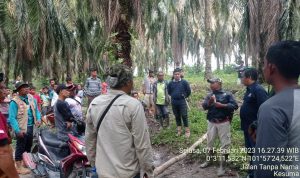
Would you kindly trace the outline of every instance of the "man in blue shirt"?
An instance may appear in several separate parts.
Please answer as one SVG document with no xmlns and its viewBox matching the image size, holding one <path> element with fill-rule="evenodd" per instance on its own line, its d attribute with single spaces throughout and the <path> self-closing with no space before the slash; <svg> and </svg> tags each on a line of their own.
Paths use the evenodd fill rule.
<svg viewBox="0 0 300 178">
<path fill-rule="evenodd" d="M 186 98 L 190 96 L 191 92 L 191 90 L 188 82 L 185 80 L 181 78 L 181 70 L 177 68 L 177 69 L 174 70 L 173 75 L 174 79 L 169 83 L 167 87 L 168 93 L 171 97 L 171 102 L 174 115 L 175 115 L 177 128 L 177 136 L 181 136 L 181 132 L 182 120 L 185 128 L 185 135 L 188 139 L 190 136 L 190 130 L 188 126 L 188 120 L 187 107 Z"/>
<path fill-rule="evenodd" d="M 25 152 L 30 152 L 31 150 L 33 138 L 33 128 L 35 123 L 38 127 L 41 122 L 41 115 L 38 109 L 36 101 L 33 96 L 29 94 L 29 85 L 22 82 L 18 82 L 15 87 L 19 94 L 19 95 L 13 98 L 10 104 L 9 109 L 9 120 L 13 130 L 16 134 L 17 140 L 16 144 L 15 157 L 17 172 L 20 174 L 29 174 L 30 170 L 23 167 L 22 158 L 22 154 Z"/>
<path fill-rule="evenodd" d="M 241 128 L 244 132 L 245 146 L 248 150 L 248 148 L 252 148 L 256 145 L 255 144 L 248 132 L 249 126 L 255 121 L 257 121 L 257 113 L 260 106 L 260 105 L 266 101 L 268 97 L 267 93 L 264 88 L 260 85 L 257 83 L 258 74 L 257 70 L 253 68 L 248 68 L 250 69 L 246 69 L 242 75 L 242 82 L 246 87 L 246 92 L 243 99 L 244 101 L 241 107 L 240 112 L 241 124 Z M 254 177 L 253 176 L 253 171 L 250 170 L 248 173 L 250 178 Z M 252 163 L 250 160 L 250 165 L 252 165 Z"/>
</svg>

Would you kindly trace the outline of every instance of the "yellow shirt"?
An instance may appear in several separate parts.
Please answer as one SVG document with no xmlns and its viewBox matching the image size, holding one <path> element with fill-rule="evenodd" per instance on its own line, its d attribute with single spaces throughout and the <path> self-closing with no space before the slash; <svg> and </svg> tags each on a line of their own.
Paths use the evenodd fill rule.
<svg viewBox="0 0 300 178">
<path fill-rule="evenodd" d="M 157 95 L 156 104 L 161 105 L 165 105 L 165 96 L 166 98 L 165 93 L 165 83 L 163 82 L 157 82 Z"/>
</svg>

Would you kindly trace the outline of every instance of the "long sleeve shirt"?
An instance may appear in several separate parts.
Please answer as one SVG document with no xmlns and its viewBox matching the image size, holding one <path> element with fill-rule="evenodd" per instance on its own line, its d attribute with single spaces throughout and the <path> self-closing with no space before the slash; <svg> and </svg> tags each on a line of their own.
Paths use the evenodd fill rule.
<svg viewBox="0 0 300 178">
<path fill-rule="evenodd" d="M 254 83 L 246 88 L 246 92 L 243 99 L 244 101 L 240 109 L 241 126 L 242 130 L 247 131 L 249 126 L 255 121 L 257 120 L 257 113 L 259 108 L 261 104 L 265 102 L 268 98 L 267 92 L 265 90 L 262 86 L 255 82 L 256 83 Z"/>
<path fill-rule="evenodd" d="M 208 110 L 207 117 L 208 120 L 213 122 L 216 121 L 221 121 L 226 119 L 226 117 L 231 115 L 233 111 L 237 109 L 238 107 L 238 105 L 234 98 L 232 94 L 221 89 L 222 90 L 217 90 L 207 95 L 202 105 L 202 107 L 206 110 Z M 209 105 L 209 100 L 213 94 L 216 98 L 216 102 L 219 102 L 223 104 L 227 104 L 225 108 L 216 108 L 214 105 L 214 104 Z"/>
<path fill-rule="evenodd" d="M 133 177 L 142 170 L 146 172 L 149 177 L 153 177 L 153 172 L 154 168 L 152 151 L 150 139 L 144 111 L 141 103 L 137 100 L 129 96 L 122 91 L 116 90 L 112 90 L 106 95 L 102 95 L 94 99 L 90 105 L 87 113 L 85 141 L 86 145 L 88 158 L 92 166 L 96 165 L 97 172 L 100 177 L 129 178 Z M 116 100 L 108 111 L 102 122 L 98 131 L 96 129 L 100 118 L 106 108 L 112 100 L 117 94 L 124 94 Z"/>
<path fill-rule="evenodd" d="M 90 96 L 97 96 L 101 94 L 101 80 L 99 78 L 95 78 L 89 77 L 86 81 L 85 83 L 84 90 L 85 95 Z"/>
<path fill-rule="evenodd" d="M 178 80 L 180 81 L 176 81 L 174 80 L 169 83 L 167 87 L 168 93 L 171 97 L 172 104 L 176 104 L 184 102 L 185 98 L 189 97 L 191 93 L 191 89 L 188 82 L 186 80 L 182 79 Z"/>
<path fill-rule="evenodd" d="M 10 124 L 13 129 L 16 133 L 18 133 L 20 132 L 20 128 L 17 120 L 18 108 L 18 106 L 16 102 L 15 101 L 11 101 L 9 107 L 9 118 Z M 29 107 L 29 103 L 28 98 L 27 96 L 19 96 L 21 100 L 23 100 L 28 106 L 27 115 L 28 113 L 28 126 L 32 126 L 34 124 L 34 120 L 33 113 L 31 107 Z M 36 100 L 34 100 L 35 110 L 37 122 L 41 120 L 41 114 L 38 109 Z"/>
</svg>

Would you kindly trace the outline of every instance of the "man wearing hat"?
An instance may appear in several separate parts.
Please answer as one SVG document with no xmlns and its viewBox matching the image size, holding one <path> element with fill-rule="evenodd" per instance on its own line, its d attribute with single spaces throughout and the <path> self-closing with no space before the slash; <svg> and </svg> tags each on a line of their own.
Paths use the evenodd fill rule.
<svg viewBox="0 0 300 178">
<path fill-rule="evenodd" d="M 97 76 L 97 69 L 95 68 L 91 68 L 90 70 L 91 74 L 89 78 L 88 77 L 85 83 L 84 89 L 84 93 L 87 97 L 88 99 L 88 107 L 93 99 L 101 94 L 101 81 Z"/>
<path fill-rule="evenodd" d="M 73 88 L 75 86 L 68 86 L 68 88 L 65 84 L 61 84 L 57 86 L 56 93 L 58 94 L 58 98 L 54 106 L 55 123 L 55 127 L 57 130 L 57 135 L 60 140 L 67 141 L 69 140 L 68 134 L 70 133 L 72 134 L 73 133 L 72 126 L 73 126 L 72 122 L 74 121 L 74 117 L 70 109 L 69 104 L 64 100 L 70 96 L 70 92 Z"/>
<path fill-rule="evenodd" d="M 9 120 L 12 127 L 15 133 L 17 138 L 15 154 L 16 167 L 19 174 L 29 174 L 30 170 L 23 167 L 22 160 L 22 154 L 25 152 L 30 152 L 31 150 L 33 138 L 33 130 L 34 124 L 39 126 L 41 122 L 41 115 L 38 109 L 36 100 L 29 93 L 29 85 L 23 82 L 18 82 L 15 86 L 16 90 L 18 91 L 19 95 L 13 98 L 10 104 L 9 109 Z"/>
<path fill-rule="evenodd" d="M 154 177 L 153 172 L 154 169 L 150 138 L 145 115 L 141 102 L 129 95 L 133 88 L 133 75 L 131 69 L 124 65 L 118 64 L 113 66 L 112 67 L 109 76 L 107 80 L 111 90 L 107 95 L 102 95 L 94 99 L 90 105 L 87 113 L 85 139 L 87 154 L 87 156 L 91 165 L 96 167 L 96 170 L 99 177 L 130 178 L 140 177 L 140 172 L 144 172 L 150 178 Z M 101 124 L 98 128 L 99 119 L 103 117 Z"/>
<path fill-rule="evenodd" d="M 206 81 L 210 83 L 210 87 L 212 91 L 211 93 L 207 95 L 202 105 L 204 110 L 208 110 L 207 117 L 208 122 L 207 141 L 208 158 L 214 153 L 214 150 L 218 150 L 214 146 L 214 142 L 217 137 L 219 137 L 221 144 L 221 148 L 219 149 L 221 153 L 220 160 L 220 167 L 217 173 L 218 176 L 222 176 L 226 173 L 224 168 L 226 160 L 228 156 L 228 153 L 231 142 L 230 133 L 230 123 L 234 112 L 238 107 L 237 103 L 231 93 L 226 91 L 222 90 L 222 80 L 219 78 L 213 78 Z M 208 167 L 209 163 L 208 159 L 205 160 L 208 160 L 199 166 L 203 168 Z"/>
</svg>

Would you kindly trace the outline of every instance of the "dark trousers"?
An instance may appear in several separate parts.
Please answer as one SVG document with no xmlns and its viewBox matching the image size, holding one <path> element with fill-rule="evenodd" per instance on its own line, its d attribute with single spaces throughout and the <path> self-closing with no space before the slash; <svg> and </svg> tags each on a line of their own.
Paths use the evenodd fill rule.
<svg viewBox="0 0 300 178">
<path fill-rule="evenodd" d="M 17 137 L 16 146 L 15 155 L 15 159 L 16 161 L 20 161 L 24 158 L 22 158 L 22 154 L 25 152 L 31 152 L 31 150 L 33 139 L 33 126 L 28 126 L 27 129 L 27 133 L 23 135 L 25 136 L 23 137 Z"/>
<path fill-rule="evenodd" d="M 161 126 L 163 127 L 163 120 L 168 119 L 169 117 L 168 112 L 167 105 L 160 105 L 156 104 L 156 116 L 159 121 Z M 167 120 L 168 121 L 167 125 L 169 125 L 169 121 Z"/>
<path fill-rule="evenodd" d="M 88 108 L 90 104 L 92 102 L 95 97 L 98 97 L 96 96 L 87 96 L 88 100 Z"/>
<path fill-rule="evenodd" d="M 183 122 L 184 127 L 188 127 L 188 122 L 187 107 L 186 103 L 183 102 L 179 104 L 172 104 L 172 109 L 175 116 L 176 121 L 176 125 L 178 126 L 182 126 L 182 124 L 181 119 Z"/>
<path fill-rule="evenodd" d="M 245 146 L 247 148 L 254 148 L 255 146 L 255 144 L 248 132 L 248 130 L 244 131 L 242 132 L 244 132 Z M 252 170 L 248 170 L 248 174 L 250 178 L 253 178 L 254 176 L 254 171 Z M 252 165 L 253 165 L 252 161 L 251 160 L 249 164 Z M 249 153 L 250 156 L 254 155 L 250 153 Z"/>
<path fill-rule="evenodd" d="M 157 115 L 164 118 L 168 118 L 169 117 L 168 114 L 168 110 L 166 105 L 160 105 L 156 104 L 156 107 Z"/>
</svg>

